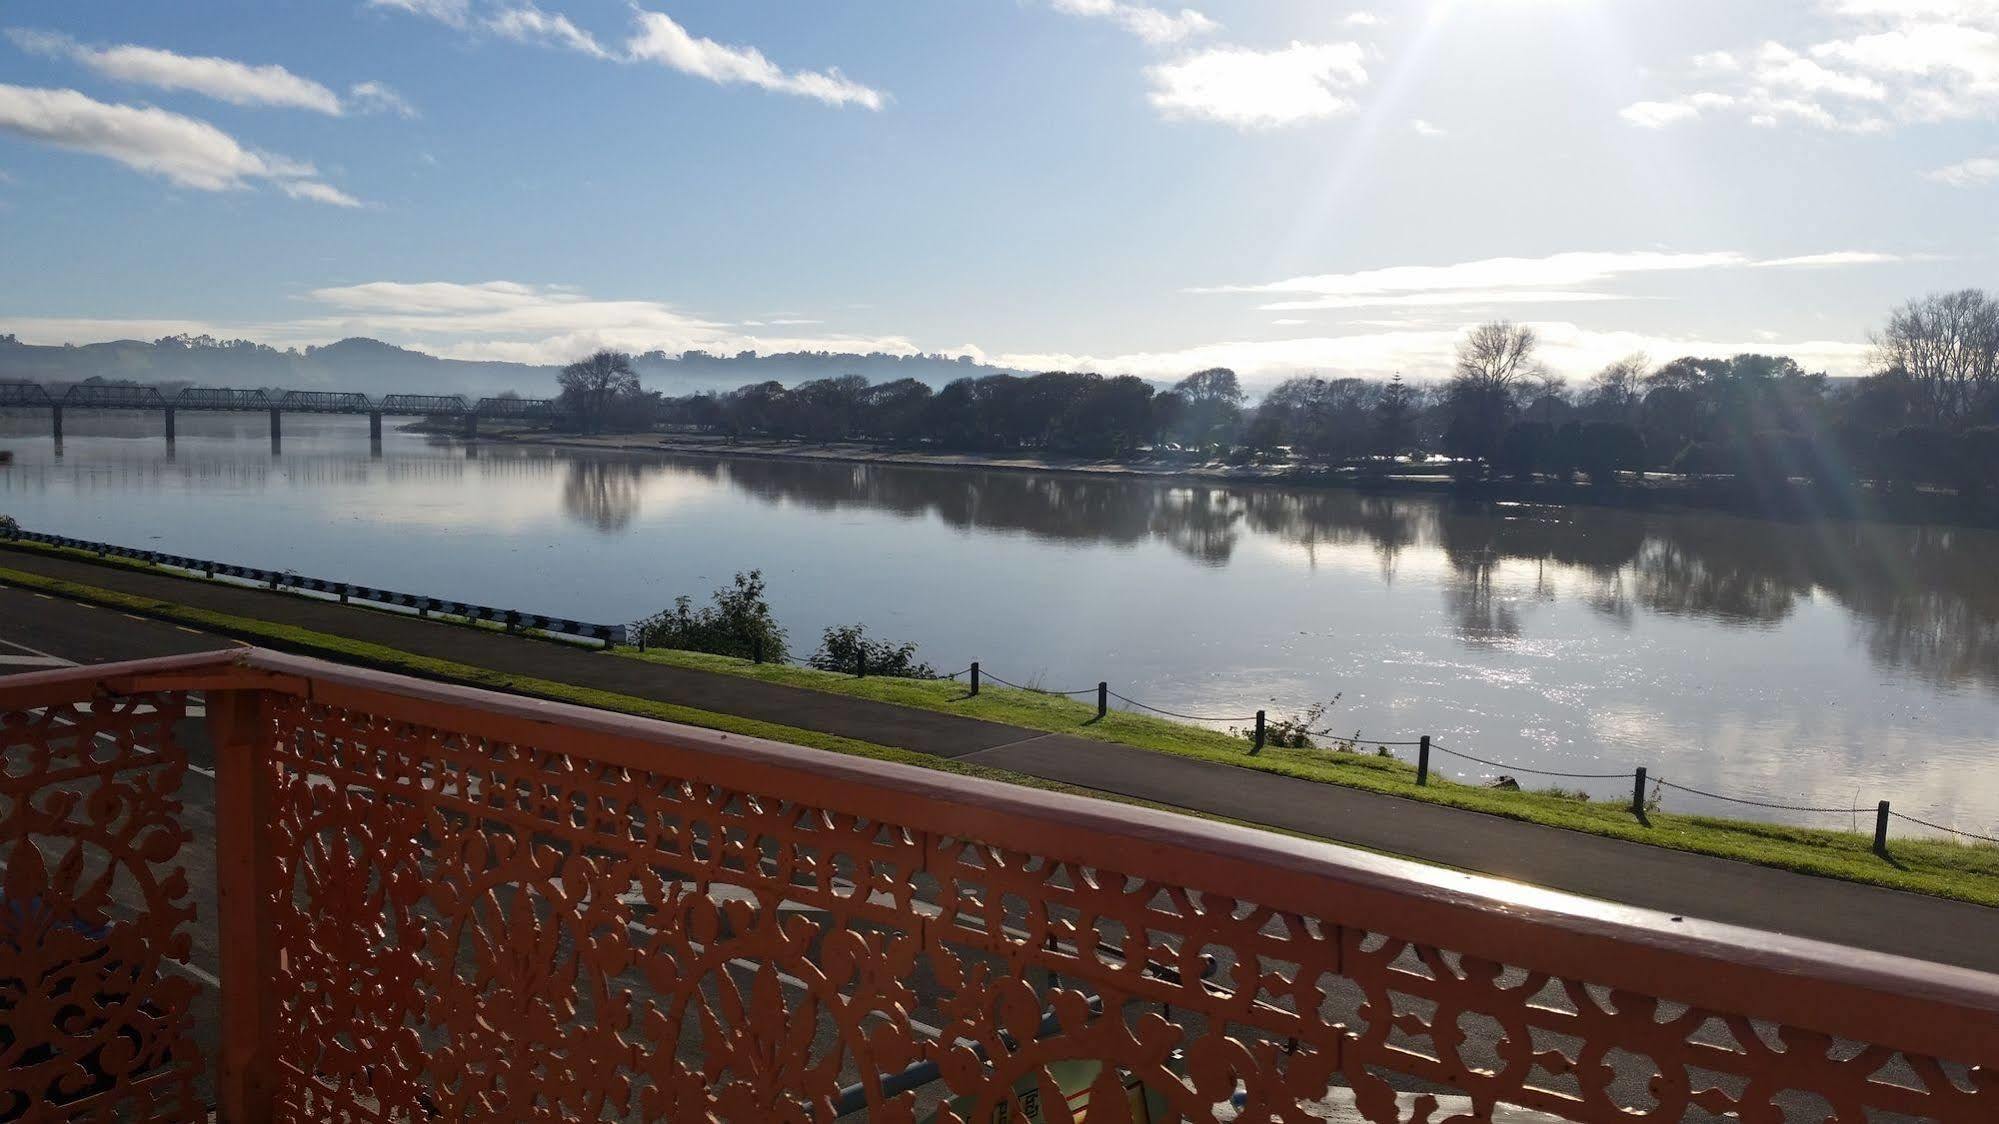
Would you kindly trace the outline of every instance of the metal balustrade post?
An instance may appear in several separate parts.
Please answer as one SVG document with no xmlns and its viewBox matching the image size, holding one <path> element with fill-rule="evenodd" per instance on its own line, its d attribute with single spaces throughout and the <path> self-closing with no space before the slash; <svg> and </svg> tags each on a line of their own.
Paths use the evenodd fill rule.
<svg viewBox="0 0 1999 1124">
<path fill-rule="evenodd" d="M 250 690 L 211 691 L 206 698 L 208 728 L 213 742 L 216 777 L 216 869 L 221 990 L 220 1001 L 221 1040 L 217 1084 L 219 1119 L 230 1124 L 261 1124 L 272 1119 L 277 1073 L 271 1045 L 275 1037 L 280 980 L 271 913 L 273 875 L 269 842 L 258 836 L 275 817 L 267 757 L 272 743 L 267 693 Z"/>
</svg>

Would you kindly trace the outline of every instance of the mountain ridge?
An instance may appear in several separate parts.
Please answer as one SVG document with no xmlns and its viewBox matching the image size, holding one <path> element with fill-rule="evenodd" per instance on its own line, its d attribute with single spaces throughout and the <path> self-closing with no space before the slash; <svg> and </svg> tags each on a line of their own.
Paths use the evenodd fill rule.
<svg viewBox="0 0 1999 1124">
<path fill-rule="evenodd" d="M 206 336 L 170 336 L 151 341 L 119 340 L 85 344 L 38 345 L 0 333 L 0 381 L 29 381 L 60 386 L 92 380 L 157 384 L 356 391 L 367 394 L 414 393 L 493 395 L 510 391 L 533 397 L 553 396 L 559 367 L 497 360 L 456 360 L 366 337 L 349 337 L 323 345 L 283 349 L 249 340 L 221 340 Z M 959 377 L 1022 372 L 943 355 L 821 352 L 713 354 L 696 350 L 673 353 L 656 350 L 634 356 L 634 364 L 647 387 L 672 396 L 733 389 L 747 383 L 776 381 L 789 385 L 818 378 L 858 373 L 873 382 L 912 377 L 938 388 Z"/>
</svg>

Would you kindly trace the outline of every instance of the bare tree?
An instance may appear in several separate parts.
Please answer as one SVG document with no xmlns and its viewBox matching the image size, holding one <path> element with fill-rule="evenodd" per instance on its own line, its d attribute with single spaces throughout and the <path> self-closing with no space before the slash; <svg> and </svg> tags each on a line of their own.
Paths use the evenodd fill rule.
<svg viewBox="0 0 1999 1124">
<path fill-rule="evenodd" d="M 564 367 L 558 376 L 562 402 L 587 430 L 596 429 L 616 401 L 641 394 L 640 384 L 629 354 L 606 349 L 598 351 L 584 359 Z"/>
<path fill-rule="evenodd" d="M 1917 395 L 1918 406 L 1933 421 L 1944 424 L 1963 418 L 1981 398 L 1999 388 L 1999 301 L 1975 288 L 1914 299 L 1891 315 L 1885 330 L 1875 335 L 1876 361 L 1884 371 L 1904 372 Z"/>
<path fill-rule="evenodd" d="M 1650 367 L 1649 357 L 1641 352 L 1624 357 L 1607 365 L 1592 377 L 1584 395 L 1584 402 L 1592 408 L 1611 414 L 1621 414 L 1631 409 L 1640 399 Z"/>
<path fill-rule="evenodd" d="M 1539 338 L 1531 327 L 1502 320 L 1482 324 L 1470 330 L 1458 346 L 1454 386 L 1486 398 L 1509 398 L 1520 383 L 1542 376 L 1545 372 L 1535 358 Z"/>
</svg>

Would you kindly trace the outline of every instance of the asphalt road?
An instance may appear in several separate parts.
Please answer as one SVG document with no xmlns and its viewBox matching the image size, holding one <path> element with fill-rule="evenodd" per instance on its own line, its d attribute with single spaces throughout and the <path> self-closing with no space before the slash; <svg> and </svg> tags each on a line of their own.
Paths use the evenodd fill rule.
<svg viewBox="0 0 1999 1124">
<path fill-rule="evenodd" d="M 0 675 L 80 664 L 92 664 L 223 649 L 240 645 L 234 640 L 205 634 L 185 627 L 130 615 L 30 591 L 0 586 Z"/>
</svg>

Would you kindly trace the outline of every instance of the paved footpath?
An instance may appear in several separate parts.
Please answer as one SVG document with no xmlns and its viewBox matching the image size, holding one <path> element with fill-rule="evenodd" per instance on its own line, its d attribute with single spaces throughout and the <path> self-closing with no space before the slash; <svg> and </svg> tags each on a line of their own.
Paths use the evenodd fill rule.
<svg viewBox="0 0 1999 1124">
<path fill-rule="evenodd" d="M 568 645 L 518 638 L 324 601 L 0 548 L 1 567 L 308 629 L 506 673 L 556 681 L 920 751 L 1177 807 L 1201 811 L 1626 904 L 1999 972 L 1999 910 L 1533 825 L 1474 812 L 1097 741 L 736 677 L 609 656 Z M 74 605 L 12 594 L 0 619 L 0 639 L 68 655 L 39 640 L 74 631 Z M 118 614 L 104 613 L 107 628 L 141 627 Z"/>
</svg>

